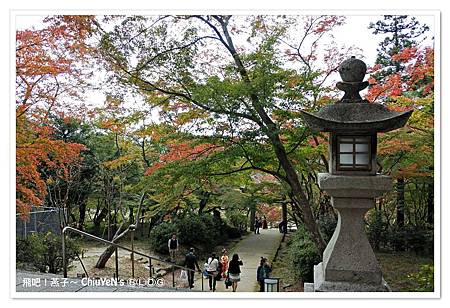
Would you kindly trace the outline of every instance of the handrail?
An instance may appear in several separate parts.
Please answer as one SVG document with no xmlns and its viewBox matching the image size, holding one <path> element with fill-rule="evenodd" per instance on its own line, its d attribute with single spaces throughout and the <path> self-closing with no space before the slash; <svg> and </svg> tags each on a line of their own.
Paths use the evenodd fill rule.
<svg viewBox="0 0 450 308">
<path fill-rule="evenodd" d="M 195 273 L 195 269 L 191 269 L 183 266 L 178 265 L 175 263 L 167 261 L 157 257 L 151 256 L 135 250 L 104 239 L 93 235 L 89 233 L 79 230 L 69 226 L 63 228 L 61 236 L 62 236 L 62 248 L 63 274 L 64 278 L 67 278 L 67 266 L 65 248 L 65 232 L 70 231 L 82 235 L 95 240 L 103 243 L 108 244 L 117 248 L 123 249 L 129 252 L 148 258 L 150 263 L 152 259 L 161 262 L 172 265 L 172 269 L 173 287 L 175 286 L 174 279 L 174 267 L 189 271 L 191 271 Z M 151 263 L 149 265 L 150 273 L 151 275 Z M 202 292 L 203 290 L 203 278 L 202 280 Z M 117 273 L 117 267 L 116 270 Z"/>
</svg>

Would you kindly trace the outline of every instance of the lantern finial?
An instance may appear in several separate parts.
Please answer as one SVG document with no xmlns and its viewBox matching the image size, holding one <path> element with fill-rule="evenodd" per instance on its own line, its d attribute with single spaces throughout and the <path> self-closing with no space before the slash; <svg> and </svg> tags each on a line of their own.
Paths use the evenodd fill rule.
<svg viewBox="0 0 450 308">
<path fill-rule="evenodd" d="M 367 68 L 366 64 L 361 60 L 355 58 L 355 56 L 350 57 L 352 58 L 346 60 L 340 65 L 338 70 L 343 81 L 336 84 L 337 88 L 345 92 L 345 93 L 340 102 L 348 103 L 352 103 L 367 102 L 360 97 L 359 91 L 364 89 L 370 84 L 366 81 L 363 81 Z"/>
</svg>

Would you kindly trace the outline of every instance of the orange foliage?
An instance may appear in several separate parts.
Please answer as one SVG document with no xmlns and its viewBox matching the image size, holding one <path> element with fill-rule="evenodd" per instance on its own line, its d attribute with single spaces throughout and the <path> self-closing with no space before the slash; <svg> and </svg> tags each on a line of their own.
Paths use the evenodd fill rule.
<svg viewBox="0 0 450 308">
<path fill-rule="evenodd" d="M 406 64 L 406 68 L 404 72 L 399 72 L 386 76 L 383 80 L 377 81 L 372 75 L 368 80 L 371 86 L 365 98 L 370 101 L 374 101 L 378 99 L 393 98 L 400 96 L 405 92 L 413 90 L 421 89 L 422 94 L 426 95 L 434 90 L 434 50 L 428 47 L 423 50 L 419 50 L 416 48 L 406 48 L 391 57 L 393 61 Z M 374 73 L 383 68 L 378 64 L 369 70 L 370 73 Z"/>
<path fill-rule="evenodd" d="M 57 16 L 46 19 L 47 27 L 40 30 L 25 30 L 16 32 L 16 204 L 17 210 L 25 220 L 31 206 L 41 206 L 47 193 L 47 185 L 43 170 L 56 174 L 57 178 L 66 179 L 69 175 L 68 168 L 81 161 L 80 153 L 84 148 L 82 144 L 68 143 L 54 138 L 54 134 L 49 118 L 52 113 L 61 116 L 65 122 L 71 121 L 71 117 L 57 110 L 61 105 L 61 95 L 77 97 L 79 90 L 76 86 L 82 84 L 83 73 L 79 67 L 78 62 L 84 59 L 89 50 L 85 42 L 92 31 L 93 16 Z"/>
<path fill-rule="evenodd" d="M 215 145 L 211 144 L 201 144 L 192 146 L 186 142 L 187 143 L 173 144 L 169 145 L 169 151 L 165 154 L 161 155 L 158 162 L 153 163 L 146 171 L 145 174 L 146 176 L 150 175 L 161 168 L 168 164 L 176 161 L 185 160 L 193 161 L 198 159 L 203 158 L 214 152 L 222 150 L 221 148 Z"/>
<path fill-rule="evenodd" d="M 45 20 L 48 26 L 40 30 L 25 30 L 16 32 L 16 104 L 26 110 L 30 107 L 40 103 L 54 105 L 57 97 L 64 93 L 71 96 L 76 96 L 77 92 L 74 86 L 83 83 L 81 78 L 83 74 L 76 64 L 81 59 L 85 59 L 89 50 L 85 42 L 88 38 L 92 30 L 91 26 L 93 21 L 93 16 L 64 16 L 60 17 L 52 17 Z"/>
<path fill-rule="evenodd" d="M 391 155 L 396 153 L 400 151 L 412 151 L 411 142 L 409 141 L 398 139 L 394 139 L 390 140 L 386 140 L 379 146 L 378 153 L 380 155 Z"/>
<path fill-rule="evenodd" d="M 394 97 L 401 96 L 404 90 L 400 74 L 396 73 L 389 76 L 381 82 L 377 82 L 374 78 L 368 78 L 370 79 L 369 83 L 372 85 L 367 94 L 366 99 L 370 101 L 374 101 L 381 97 Z"/>
<path fill-rule="evenodd" d="M 281 221 L 282 217 L 282 213 L 281 206 L 277 205 L 269 205 L 265 203 L 262 204 L 258 204 L 258 209 L 259 215 L 262 219 L 264 215 L 265 216 L 268 223 L 277 223 Z"/>
<path fill-rule="evenodd" d="M 38 206 L 42 204 L 47 193 L 47 185 L 40 171 L 43 168 L 56 171 L 57 176 L 62 179 L 67 179 L 68 175 L 68 166 L 81 162 L 80 153 L 84 148 L 83 144 L 69 143 L 59 140 L 54 140 L 47 136 L 33 138 L 32 142 L 26 143 L 18 134 L 16 148 L 16 202 L 17 210 L 25 218 L 30 210 L 31 206 Z"/>
</svg>

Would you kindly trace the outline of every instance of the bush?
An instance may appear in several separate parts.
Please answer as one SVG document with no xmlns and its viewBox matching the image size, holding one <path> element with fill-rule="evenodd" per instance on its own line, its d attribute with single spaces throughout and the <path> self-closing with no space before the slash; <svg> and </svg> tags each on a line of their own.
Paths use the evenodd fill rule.
<svg viewBox="0 0 450 308">
<path fill-rule="evenodd" d="M 172 234 L 177 233 L 177 228 L 175 224 L 166 222 L 163 222 L 153 228 L 150 234 L 150 245 L 156 252 L 168 254 L 168 245 L 167 245 L 169 238 L 171 238 Z"/>
<path fill-rule="evenodd" d="M 414 282 L 417 286 L 414 291 L 423 292 L 433 292 L 434 290 L 434 266 L 432 265 L 422 265 L 419 272 L 417 273 L 412 274 L 408 275 L 408 278 Z"/>
<path fill-rule="evenodd" d="M 30 265 L 41 272 L 47 272 L 57 274 L 63 270 L 62 263 L 62 243 L 61 236 L 50 232 L 45 234 L 41 233 L 35 233 L 30 235 L 25 238 L 18 238 L 16 241 L 16 261 L 19 266 L 23 264 Z M 67 237 L 65 242 L 66 248 L 66 261 L 69 266 L 81 252 L 80 244 L 75 240 Z"/>
<path fill-rule="evenodd" d="M 377 210 L 373 210 L 369 215 L 367 221 L 367 232 L 368 238 L 374 250 L 378 251 L 381 247 L 386 245 L 388 238 L 388 228 L 387 223 L 383 222 L 381 212 Z"/>
<path fill-rule="evenodd" d="M 419 255 L 433 256 L 433 242 L 434 244 L 433 230 L 428 230 L 408 225 L 400 228 L 392 228 L 388 234 L 388 240 L 390 245 L 394 250 L 403 251 L 412 251 Z"/>
<path fill-rule="evenodd" d="M 335 230 L 337 224 L 337 220 L 335 218 L 332 214 L 325 214 L 327 215 L 322 215 L 318 221 L 319 226 L 322 236 L 323 234 L 324 240 L 327 244 L 328 243 L 332 236 Z"/>
<path fill-rule="evenodd" d="M 243 231 L 237 228 L 227 225 L 225 225 L 224 228 L 225 233 L 227 237 L 227 238 L 232 239 L 236 239 L 241 237 L 243 233 Z"/>
<path fill-rule="evenodd" d="M 433 230 L 408 224 L 400 227 L 395 225 L 389 226 L 387 222 L 382 219 L 381 211 L 372 211 L 368 213 L 367 222 L 367 228 L 366 228 L 369 240 L 374 250 L 378 250 L 385 248 L 397 251 L 412 251 L 419 255 L 433 256 L 434 241 Z"/>
<path fill-rule="evenodd" d="M 288 265 L 295 277 L 295 279 L 302 279 L 303 282 L 313 282 L 313 267 L 321 261 L 321 257 L 314 243 L 311 239 L 308 231 L 303 226 L 299 226 L 298 230 L 294 234 L 288 244 Z"/>
<path fill-rule="evenodd" d="M 220 220 L 216 219 L 210 214 L 197 215 L 193 214 L 189 214 L 182 217 L 177 217 L 170 223 L 163 223 L 155 227 L 150 234 L 150 246 L 156 251 L 160 253 L 168 253 L 167 243 L 170 237 L 175 233 L 179 239 L 179 243 L 188 246 L 195 246 L 200 245 L 209 251 L 219 243 L 227 239 L 226 225 L 222 224 Z"/>
<path fill-rule="evenodd" d="M 226 218 L 229 225 L 240 230 L 241 234 L 245 231 L 247 230 L 248 219 L 247 216 L 238 210 L 230 210 L 226 212 Z"/>
</svg>

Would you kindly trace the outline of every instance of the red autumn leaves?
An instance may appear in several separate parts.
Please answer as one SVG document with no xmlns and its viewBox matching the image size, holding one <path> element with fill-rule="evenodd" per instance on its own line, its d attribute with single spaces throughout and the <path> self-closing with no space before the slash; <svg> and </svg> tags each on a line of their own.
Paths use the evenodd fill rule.
<svg viewBox="0 0 450 308">
<path fill-rule="evenodd" d="M 192 161 L 205 158 L 210 154 L 221 150 L 221 147 L 211 144 L 204 144 L 192 145 L 188 142 L 183 143 L 169 145 L 167 153 L 161 155 L 158 161 L 154 163 L 146 170 L 145 174 L 146 176 L 150 175 L 164 166 L 173 162 L 177 162 L 183 160 Z"/>
</svg>

